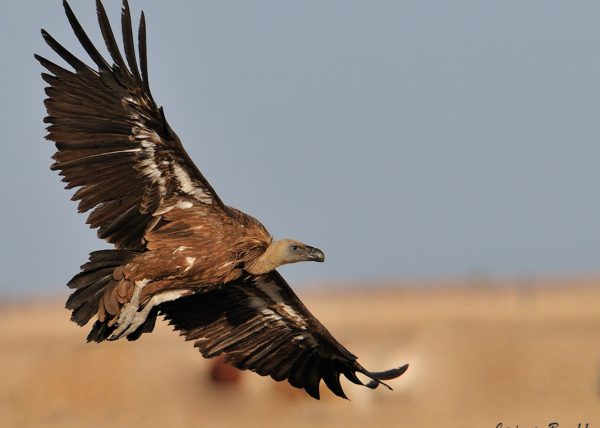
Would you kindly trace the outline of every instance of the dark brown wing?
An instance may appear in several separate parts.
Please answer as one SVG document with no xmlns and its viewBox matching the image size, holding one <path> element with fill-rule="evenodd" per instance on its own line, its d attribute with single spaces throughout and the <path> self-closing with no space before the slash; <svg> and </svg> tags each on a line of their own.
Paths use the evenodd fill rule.
<svg viewBox="0 0 600 428">
<path fill-rule="evenodd" d="M 163 304 L 159 309 L 175 328 L 189 340 L 193 340 L 204 357 L 213 357 L 224 353 L 228 362 L 240 369 L 248 369 L 264 376 L 269 375 L 277 381 L 287 379 L 292 386 L 305 389 L 312 397 L 319 399 L 319 386 L 321 378 L 336 395 L 346 398 L 339 381 L 340 373 L 352 382 L 374 388 L 384 380 L 396 378 L 406 371 L 408 365 L 384 372 L 370 372 L 357 363 L 357 358 L 333 338 L 327 330 L 306 308 L 279 273 L 275 271 L 267 275 L 247 278 Z M 358 371 L 372 380 L 364 385 L 356 375 Z"/>
<path fill-rule="evenodd" d="M 96 49 L 82 28 L 66 1 L 64 3 L 66 14 L 76 36 L 99 70 L 94 70 L 71 54 L 43 29 L 42 34 L 48 45 L 72 67 L 73 71 L 65 69 L 37 55 L 36 59 L 52 74 L 43 73 L 42 77 L 48 84 L 45 103 L 48 114 L 44 121 L 49 123 L 47 139 L 54 141 L 58 150 L 55 154 L 52 169 L 59 170 L 68 188 L 80 187 L 71 199 L 79 201 L 79 211 L 84 212 L 93 209 L 87 220 L 91 227 L 98 228 L 98 236 L 124 249 L 144 249 L 143 236 L 149 225 L 157 219 L 154 214 L 163 201 L 174 195 L 180 195 L 192 201 L 221 209 L 225 206 L 188 156 L 179 139 L 166 122 L 162 108 L 158 108 L 150 93 L 147 70 L 145 20 L 142 12 L 139 31 L 139 58 L 141 73 L 137 65 L 129 7 L 125 0 L 122 11 L 122 29 L 125 60 L 121 55 L 102 3 L 97 0 L 97 12 L 102 35 L 114 64 L 109 64 Z"/>
</svg>

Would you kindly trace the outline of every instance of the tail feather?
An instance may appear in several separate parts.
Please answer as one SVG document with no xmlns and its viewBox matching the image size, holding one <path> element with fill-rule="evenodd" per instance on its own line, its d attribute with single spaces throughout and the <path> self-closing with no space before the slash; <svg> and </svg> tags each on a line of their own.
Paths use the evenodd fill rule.
<svg viewBox="0 0 600 428">
<path fill-rule="evenodd" d="M 82 271 L 73 277 L 67 286 L 76 289 L 67 300 L 66 307 L 72 310 L 71 320 L 82 326 L 86 324 L 96 315 L 100 301 L 109 287 L 113 287 L 117 284 L 113 280 L 113 273 L 115 269 L 127 263 L 140 253 L 133 251 L 113 249 L 115 250 L 103 250 L 92 252 L 89 257 L 89 261 L 81 266 Z M 87 338 L 88 341 L 101 342 L 107 339 L 116 328 L 115 325 L 108 326 L 108 320 L 102 321 L 96 320 Z M 134 332 L 127 336 L 127 340 L 136 340 L 144 333 L 151 332 L 154 328 L 159 309 L 155 308 L 149 314 L 145 322 Z"/>
<path fill-rule="evenodd" d="M 96 321 L 87 337 L 87 341 L 89 342 L 93 341 L 98 343 L 103 341 L 107 339 L 110 335 L 116 328 L 114 325 L 110 327 L 108 326 L 107 322 Z"/>
<path fill-rule="evenodd" d="M 121 250 L 99 250 L 91 253 L 88 262 L 81 266 L 82 272 L 76 275 L 69 281 L 68 286 L 76 289 L 70 296 L 66 303 L 66 308 L 72 310 L 71 320 L 82 326 L 88 323 L 91 318 L 96 314 L 100 300 L 102 297 L 106 288 L 111 282 L 114 269 L 126 263 L 139 253 L 133 251 Z"/>
</svg>

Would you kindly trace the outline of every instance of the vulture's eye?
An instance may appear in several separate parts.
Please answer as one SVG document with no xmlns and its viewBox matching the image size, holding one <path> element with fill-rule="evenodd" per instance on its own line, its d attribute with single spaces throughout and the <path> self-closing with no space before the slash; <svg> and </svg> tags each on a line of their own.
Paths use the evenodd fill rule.
<svg viewBox="0 0 600 428">
<path fill-rule="evenodd" d="M 296 251 L 298 250 L 298 246 L 296 245 L 292 245 L 291 247 L 292 251 Z"/>
</svg>

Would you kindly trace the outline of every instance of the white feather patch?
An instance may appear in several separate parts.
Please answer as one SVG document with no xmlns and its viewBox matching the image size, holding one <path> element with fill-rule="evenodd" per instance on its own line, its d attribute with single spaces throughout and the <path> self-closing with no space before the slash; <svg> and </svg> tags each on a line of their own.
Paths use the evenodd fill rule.
<svg viewBox="0 0 600 428">
<path fill-rule="evenodd" d="M 192 195 L 201 202 L 208 204 L 212 204 L 212 198 L 204 190 L 193 183 L 190 177 L 185 170 L 175 163 L 172 163 L 173 172 L 176 178 L 179 183 L 181 190 L 185 193 Z"/>
<path fill-rule="evenodd" d="M 140 140 L 140 144 L 144 153 L 144 159 L 140 161 L 139 165 L 141 168 L 142 173 L 154 183 L 158 185 L 160 194 L 163 195 L 166 193 L 166 183 L 161 171 L 156 164 L 155 149 L 155 144 L 153 141 L 161 140 L 154 130 L 149 130 L 139 123 L 131 129 L 135 136 L 136 140 Z"/>
<path fill-rule="evenodd" d="M 153 216 L 159 216 L 171 211 L 172 210 L 178 208 L 176 209 L 181 209 L 183 210 L 191 208 L 193 205 L 193 203 L 189 201 L 177 201 L 179 202 L 173 204 L 165 205 L 158 209 L 153 213 Z"/>
<path fill-rule="evenodd" d="M 251 307 L 260 311 L 268 306 L 266 301 L 256 296 L 251 296 L 249 299 L 249 303 Z"/>
<path fill-rule="evenodd" d="M 176 204 L 177 209 L 178 208 L 183 210 L 191 208 L 193 205 L 193 203 L 189 201 L 181 201 Z"/>
<path fill-rule="evenodd" d="M 193 266 L 195 261 L 196 261 L 196 257 L 186 257 L 186 262 L 187 266 L 184 270 L 184 272 L 188 272 Z"/>
<path fill-rule="evenodd" d="M 306 320 L 297 312 L 290 306 L 285 303 L 285 301 L 279 292 L 277 284 L 273 282 L 268 282 L 264 283 L 258 284 L 258 288 L 270 297 L 274 303 L 292 319 L 296 323 L 303 328 L 306 328 L 307 326 Z"/>
</svg>

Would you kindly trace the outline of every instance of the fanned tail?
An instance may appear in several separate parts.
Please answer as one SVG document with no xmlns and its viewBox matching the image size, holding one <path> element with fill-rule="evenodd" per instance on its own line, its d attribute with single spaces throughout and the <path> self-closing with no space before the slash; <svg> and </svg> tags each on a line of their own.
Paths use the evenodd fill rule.
<svg viewBox="0 0 600 428">
<path fill-rule="evenodd" d="M 112 280 L 112 276 L 114 269 L 121 265 L 125 264 L 135 256 L 137 252 L 122 250 L 101 250 L 90 253 L 89 261 L 81 266 L 81 272 L 73 277 L 67 285 L 70 289 L 75 289 L 66 302 L 66 308 L 72 310 L 71 320 L 82 326 L 88 323 L 91 318 L 96 314 L 100 300 L 106 288 Z"/>
</svg>

